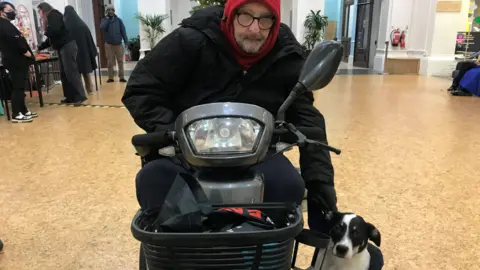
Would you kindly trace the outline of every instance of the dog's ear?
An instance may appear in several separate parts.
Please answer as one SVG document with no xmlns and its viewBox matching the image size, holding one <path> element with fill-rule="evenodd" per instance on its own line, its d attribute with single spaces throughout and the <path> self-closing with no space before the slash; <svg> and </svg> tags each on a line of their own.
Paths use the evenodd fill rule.
<svg viewBox="0 0 480 270">
<path fill-rule="evenodd" d="M 368 231 L 369 239 L 373 242 L 379 247 L 380 247 L 381 243 L 381 235 L 379 231 L 373 224 L 367 223 L 368 229 Z"/>
</svg>

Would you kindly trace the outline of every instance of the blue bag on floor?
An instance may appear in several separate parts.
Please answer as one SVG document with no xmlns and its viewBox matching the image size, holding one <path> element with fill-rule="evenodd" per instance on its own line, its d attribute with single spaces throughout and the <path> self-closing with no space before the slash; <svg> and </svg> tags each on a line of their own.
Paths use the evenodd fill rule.
<svg viewBox="0 0 480 270">
<path fill-rule="evenodd" d="M 3 108 L 2 103 L 0 103 L 0 115 L 4 115 L 4 111 Z"/>
<path fill-rule="evenodd" d="M 465 90 L 473 94 L 473 95 L 480 96 L 480 67 L 476 67 L 466 72 L 464 76 L 460 82 L 460 86 Z"/>
</svg>

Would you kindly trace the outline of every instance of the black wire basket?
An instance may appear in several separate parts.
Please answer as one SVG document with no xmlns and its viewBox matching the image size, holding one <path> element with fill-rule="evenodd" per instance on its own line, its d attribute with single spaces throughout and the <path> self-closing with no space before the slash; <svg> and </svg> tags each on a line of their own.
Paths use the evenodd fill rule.
<svg viewBox="0 0 480 270">
<path fill-rule="evenodd" d="M 295 238 L 303 230 L 303 219 L 300 206 L 278 203 L 270 203 L 268 204 L 246 205 L 230 205 L 214 206 L 215 209 L 226 207 L 253 209 L 260 210 L 268 216 L 276 223 L 289 220 L 284 228 L 263 231 L 243 232 L 195 233 L 156 233 L 143 230 L 146 220 L 145 216 L 140 210 L 133 220 L 131 229 L 134 237 L 142 243 L 140 265 L 144 264 L 144 269 L 153 270 L 211 270 L 215 269 L 230 270 L 286 270 L 291 269 Z"/>
</svg>

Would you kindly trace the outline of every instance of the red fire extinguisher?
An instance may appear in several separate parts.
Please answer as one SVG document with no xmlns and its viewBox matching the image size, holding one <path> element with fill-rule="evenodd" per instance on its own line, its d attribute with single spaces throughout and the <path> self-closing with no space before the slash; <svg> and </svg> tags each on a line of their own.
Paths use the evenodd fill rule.
<svg viewBox="0 0 480 270">
<path fill-rule="evenodd" d="M 395 47 L 399 46 L 399 45 L 401 41 L 401 33 L 399 29 L 396 29 L 392 31 L 390 35 L 391 43 L 392 46 Z"/>
<path fill-rule="evenodd" d="M 403 49 L 405 49 L 406 45 L 406 32 L 404 31 L 402 31 L 400 37 L 400 47 Z"/>
</svg>

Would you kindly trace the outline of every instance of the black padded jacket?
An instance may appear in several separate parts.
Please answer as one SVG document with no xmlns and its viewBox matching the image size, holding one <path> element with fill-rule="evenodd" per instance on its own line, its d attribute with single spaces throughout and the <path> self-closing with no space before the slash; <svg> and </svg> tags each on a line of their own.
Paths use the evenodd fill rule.
<svg viewBox="0 0 480 270">
<path fill-rule="evenodd" d="M 289 28 L 285 25 L 281 26 L 277 42 L 273 49 L 266 57 L 246 71 L 236 61 L 221 30 L 220 25 L 223 9 L 219 7 L 210 7 L 194 13 L 191 17 L 184 20 L 179 27 L 160 41 L 154 49 L 139 62 L 130 77 L 122 100 L 137 124 L 143 129 L 148 132 L 170 128 L 178 115 L 184 110 L 196 105 L 217 102 L 236 102 L 254 104 L 264 108 L 275 115 L 297 81 L 305 58 L 304 51 Z M 333 186 L 334 172 L 329 153 L 312 145 L 300 150 L 300 162 L 302 173 L 310 193 L 310 187 L 319 184 L 326 184 L 328 192 L 324 190 L 319 193 L 330 193 L 326 199 L 332 203 L 336 201 Z M 319 127 L 325 130 L 325 119 L 313 105 L 313 94 L 310 92 L 299 98 L 287 112 L 287 120 L 298 126 Z"/>
<path fill-rule="evenodd" d="M 63 15 L 59 11 L 54 9 L 50 11 L 50 12 L 47 16 L 47 26 L 44 34 L 47 38 L 38 48 L 39 50 L 43 50 L 47 48 L 51 47 L 56 50 L 60 50 L 64 45 L 73 40 L 69 32 L 66 27 L 63 19 Z"/>
</svg>

